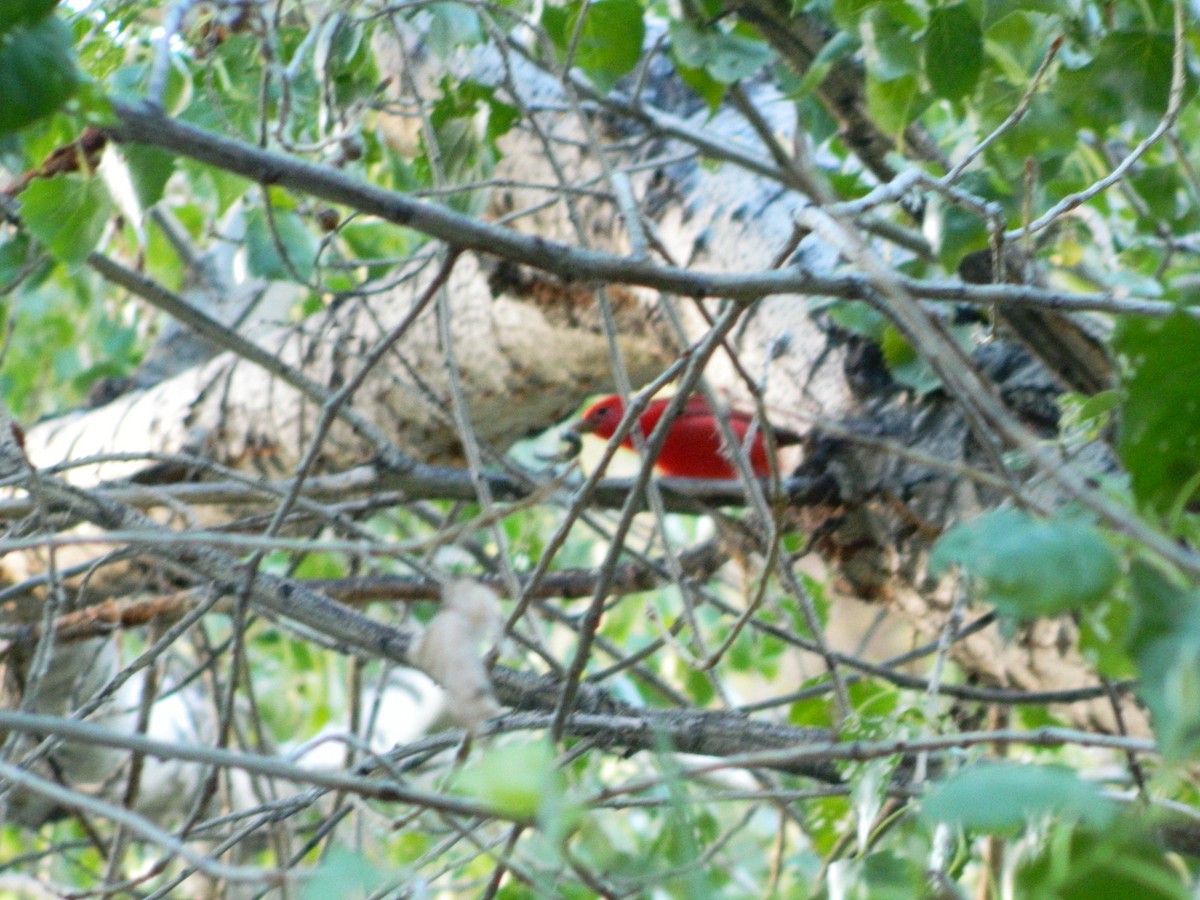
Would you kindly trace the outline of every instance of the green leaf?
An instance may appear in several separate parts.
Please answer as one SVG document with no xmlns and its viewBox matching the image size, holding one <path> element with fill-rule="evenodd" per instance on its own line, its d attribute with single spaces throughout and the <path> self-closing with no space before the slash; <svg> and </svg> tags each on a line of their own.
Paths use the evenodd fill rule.
<svg viewBox="0 0 1200 900">
<path fill-rule="evenodd" d="M 59 0 L 0 0 L 0 34 L 9 31 L 15 27 L 35 25 L 50 15 L 58 4 Z"/>
<path fill-rule="evenodd" d="M 414 250 L 414 242 L 409 238 L 410 232 L 388 223 L 359 219 L 350 222 L 339 230 L 338 235 L 355 258 L 370 263 L 367 267 L 367 277 L 371 279 L 381 278 L 393 269 L 394 264 L 392 260 L 406 256 Z"/>
<path fill-rule="evenodd" d="M 955 562 L 982 583 L 984 595 L 1002 614 L 1020 619 L 1059 614 L 1093 604 L 1109 593 L 1120 573 L 1115 555 L 1094 527 L 1074 519 L 1034 520 L 1026 513 L 1008 508 L 990 512 L 968 523 L 956 526 L 939 540 L 930 559 L 931 570 L 936 574 Z"/>
<path fill-rule="evenodd" d="M 1178 587 L 1147 563 L 1139 562 L 1131 569 L 1130 582 L 1135 601 L 1134 617 L 1127 643 L 1139 671 L 1138 695 L 1149 709 L 1161 752 L 1167 759 L 1191 759 L 1200 754 L 1200 591 Z"/>
<path fill-rule="evenodd" d="M 869 304 L 863 301 L 836 301 L 828 309 L 826 314 L 832 322 L 858 336 L 881 342 L 888 328 L 887 319 Z"/>
<path fill-rule="evenodd" d="M 863 55 L 870 76 L 881 81 L 890 81 L 917 73 L 920 63 L 918 53 L 919 47 L 911 27 L 889 15 L 892 9 L 878 4 L 868 12 L 861 28 Z"/>
<path fill-rule="evenodd" d="M 87 178 L 71 175 L 64 175 L 49 179 L 34 179 L 21 196 L 22 216 L 27 228 L 54 257 L 69 265 L 79 264 L 94 250 L 101 237 L 110 212 L 109 197 L 103 184 L 98 178 Z"/>
<path fill-rule="evenodd" d="M 715 691 L 709 674 L 689 667 L 686 671 L 684 688 L 691 699 L 698 707 L 704 707 L 712 701 L 715 695 Z M 736 666 L 731 658 L 731 668 L 737 671 Z"/>
<path fill-rule="evenodd" d="M 344 578 L 347 574 L 347 565 L 343 555 L 331 553 L 310 553 L 305 555 L 289 576 L 298 579 L 323 579 Z"/>
<path fill-rule="evenodd" d="M 147 210 L 161 199 L 167 182 L 174 171 L 175 158 L 172 154 L 156 148 L 135 144 L 130 144 L 123 147 L 122 152 L 126 160 L 131 180 L 141 208 Z"/>
<path fill-rule="evenodd" d="M 974 831 L 999 834 L 1015 834 L 1030 820 L 1049 815 L 1060 820 L 1081 821 L 1102 829 L 1115 814 L 1115 806 L 1102 796 L 1096 786 L 1079 780 L 1076 773 L 1066 768 L 1005 763 L 997 764 L 985 763 L 966 768 L 935 787 L 922 804 L 922 818 L 929 822 L 947 822 Z"/>
<path fill-rule="evenodd" d="M 1129 182 L 1145 202 L 1151 219 L 1147 224 L 1153 228 L 1160 228 L 1167 223 L 1174 223 L 1186 209 L 1189 204 L 1184 199 L 1186 192 L 1179 170 L 1174 166 L 1161 165 L 1145 167 L 1130 177 Z"/>
<path fill-rule="evenodd" d="M 247 214 L 245 245 L 249 271 L 256 276 L 273 280 L 292 280 L 311 281 L 314 270 L 314 260 L 318 247 L 317 239 L 298 215 L 289 211 L 275 210 L 273 216 L 275 237 L 265 214 L 259 209 L 250 209 Z M 280 255 L 275 235 L 287 256 L 286 262 Z"/>
<path fill-rule="evenodd" d="M 886 723 L 889 732 L 895 726 L 896 716 L 902 712 L 900 705 L 900 694 L 893 686 L 867 680 L 852 683 L 847 689 L 855 715 L 866 723 L 873 722 Z"/>
<path fill-rule="evenodd" d="M 924 62 L 926 76 L 935 95 L 950 100 L 957 100 L 973 91 L 978 81 L 983 62 L 983 36 L 978 22 L 965 3 L 936 8 L 931 13 L 924 41 Z"/>
<path fill-rule="evenodd" d="M 338 15 L 326 20 L 318 35 L 313 53 L 313 71 L 317 81 L 332 88 L 333 99 L 342 107 L 372 97 L 377 90 L 380 78 L 367 29 L 352 17 Z M 308 104 L 315 101 L 316 82 L 305 77 L 296 82 L 293 88 L 300 87 L 300 93 Z M 297 103 L 294 95 L 292 102 Z"/>
<path fill-rule="evenodd" d="M 798 97 L 810 94 L 822 83 L 835 63 L 840 59 L 852 56 L 861 45 L 853 35 L 843 31 L 835 35 L 823 45 L 796 87 L 790 92 L 791 96 Z"/>
<path fill-rule="evenodd" d="M 218 215 L 222 215 L 237 201 L 243 198 L 253 186 L 252 182 L 240 176 L 210 167 L 203 171 L 212 185 L 216 201 L 216 211 Z"/>
<path fill-rule="evenodd" d="M 14 28 L 0 35 L 0 136 L 13 132 L 58 110 L 77 90 L 80 79 L 73 56 L 71 30 L 56 17 L 49 17 L 34 25 Z"/>
<path fill-rule="evenodd" d="M 792 703 L 788 711 L 788 723 L 799 727 L 816 728 L 830 728 L 833 724 L 833 706 L 827 694 L 818 694 L 803 700 Z M 824 685 L 825 681 L 821 679 L 811 679 L 800 684 L 800 688 L 814 687 Z"/>
<path fill-rule="evenodd" d="M 977 214 L 935 196 L 927 205 L 923 231 L 930 237 L 940 262 L 948 271 L 955 271 L 964 257 L 970 253 L 985 249 L 988 245 L 988 232 L 983 219 Z"/>
<path fill-rule="evenodd" d="M 984 42 L 985 54 L 988 64 L 996 67 L 1010 84 L 1016 86 L 1025 86 L 1046 52 L 1047 47 L 1054 34 L 1051 23 L 1046 16 L 1026 11 L 1012 9 L 1010 5 L 987 4 L 983 13 Z M 998 12 L 998 17 L 988 20 L 988 11 Z"/>
<path fill-rule="evenodd" d="M 492 746 L 483 751 L 480 758 L 465 768 L 457 783 L 458 790 L 477 799 L 518 820 L 536 821 L 542 828 L 564 834 L 577 826 L 579 810 L 567 799 L 567 782 L 565 773 L 555 765 L 555 751 L 547 741 L 529 740 Z"/>
<path fill-rule="evenodd" d="M 677 62 L 676 70 L 681 80 L 700 96 L 706 104 L 711 115 L 717 111 L 725 95 L 726 86 L 715 79 L 703 67 L 690 67 Z"/>
<path fill-rule="evenodd" d="M 335 846 L 322 856 L 320 865 L 303 879 L 299 900 L 319 900 L 330 897 L 366 897 L 395 881 L 396 873 L 387 872 L 374 864 L 369 858 L 339 846 Z"/>
<path fill-rule="evenodd" d="M 1068 826 L 1052 825 L 1045 839 L 1031 847 L 1031 854 L 1020 861 L 1015 872 L 1015 896 L 1061 900 L 1093 900 L 1097 898 L 1137 898 L 1141 900 L 1183 900 L 1191 896 L 1180 872 L 1162 851 L 1158 838 L 1148 830 L 1144 822 L 1131 816 L 1123 816 L 1101 830 L 1080 825 Z"/>
<path fill-rule="evenodd" d="M 1117 451 L 1131 476 L 1134 495 L 1139 502 L 1162 513 L 1186 501 L 1195 494 L 1200 466 L 1200 353 L 1200 321 L 1182 313 L 1163 320 L 1129 319 L 1120 326 L 1114 344 L 1127 361 L 1122 387 L 1121 428 Z M 1185 486 L 1189 496 L 1180 496 Z"/>
<path fill-rule="evenodd" d="M 902 77 L 884 81 L 868 76 L 867 87 L 868 104 L 871 114 L 885 132 L 892 135 L 899 135 L 920 112 L 919 89 L 918 80 L 915 75 L 907 75 Z"/>
<path fill-rule="evenodd" d="M 18 233 L 0 244 L 0 297 L 6 297 L 10 286 L 26 269 L 31 263 L 31 243 L 26 235 Z M 3 317 L 7 318 L 7 308 L 3 312 Z"/>
<path fill-rule="evenodd" d="M 467 5 L 456 2 L 441 2 L 430 5 L 427 9 L 431 19 L 425 34 L 431 51 L 443 59 L 457 46 L 476 43 L 482 39 L 483 33 L 477 12 Z"/>
<path fill-rule="evenodd" d="M 600 0 L 588 6 L 576 53 L 576 62 L 602 90 L 608 90 L 624 75 L 633 70 L 641 57 L 645 33 L 642 6 L 635 0 Z"/>
<path fill-rule="evenodd" d="M 845 895 L 867 897 L 873 900 L 907 900 L 928 894 L 927 874 L 919 860 L 911 855 L 903 855 L 893 850 L 871 853 L 853 862 L 847 874 L 854 889 Z"/>
<path fill-rule="evenodd" d="M 714 29 L 702 31 L 685 22 L 673 22 L 670 27 L 673 53 L 680 64 L 687 67 L 701 68 L 718 83 L 726 85 L 752 77 L 770 60 L 773 54 L 771 50 L 763 41 L 737 34 Z"/>
<path fill-rule="evenodd" d="M 514 107 L 495 98 L 495 89 L 469 80 L 459 82 L 447 77 L 441 82 L 442 95 L 434 105 L 431 117 L 445 179 L 451 184 L 480 183 L 490 175 L 500 154 L 495 142 L 512 127 L 519 114 Z M 482 189 L 453 193 L 444 202 L 453 209 L 472 214 L 481 212 L 488 196 Z M 427 151 L 415 161 L 417 180 L 432 184 L 432 173 L 429 169 L 429 155 Z"/>
<path fill-rule="evenodd" d="M 567 47 L 571 32 L 571 27 L 578 13 L 577 4 L 570 8 L 561 6 L 547 5 L 543 8 L 541 16 L 541 24 L 551 42 L 560 55 L 564 54 Z"/>
<path fill-rule="evenodd" d="M 1077 127 L 1091 126 L 1100 129 L 1130 122 L 1143 129 L 1152 128 L 1166 110 L 1171 80 L 1173 41 L 1169 31 L 1122 29 L 1105 35 L 1094 58 L 1081 68 L 1064 70 L 1055 81 L 1054 92 L 1077 120 Z M 1189 78 L 1185 86 L 1185 99 L 1194 93 L 1194 84 Z"/>
<path fill-rule="evenodd" d="M 1136 673 L 1134 664 L 1123 639 L 1130 631 L 1134 605 L 1125 596 L 1114 596 L 1110 600 L 1103 602 L 1079 617 L 1079 647 L 1088 659 L 1094 663 L 1098 672 L 1109 679 L 1118 680 L 1135 677 Z"/>
<path fill-rule="evenodd" d="M 560 55 L 564 58 L 574 38 L 580 15 L 585 15 L 575 48 L 573 63 L 581 68 L 601 91 L 607 92 L 622 77 L 636 66 L 641 57 L 645 33 L 642 6 L 635 0 L 599 0 L 585 7 L 582 2 L 573 2 L 562 8 L 547 6 L 543 13 L 542 23 Z"/>
<path fill-rule="evenodd" d="M 835 22 L 843 28 L 852 29 L 857 26 L 860 17 L 879 4 L 876 0 L 832 0 L 831 13 Z"/>
<path fill-rule="evenodd" d="M 434 105 L 431 115 L 431 121 L 435 128 L 441 128 L 456 119 L 477 120 L 482 109 L 486 114 L 485 138 L 490 149 L 495 152 L 495 141 L 507 133 L 519 118 L 520 114 L 516 107 L 495 98 L 495 88 L 473 81 L 455 81 L 447 77 L 441 83 L 442 95 Z"/>
<path fill-rule="evenodd" d="M 926 394 L 940 387 L 941 381 L 929 363 L 917 353 L 913 347 L 894 326 L 888 325 L 884 330 L 880 346 L 885 362 L 892 377 L 896 382 L 920 395 Z"/>
</svg>

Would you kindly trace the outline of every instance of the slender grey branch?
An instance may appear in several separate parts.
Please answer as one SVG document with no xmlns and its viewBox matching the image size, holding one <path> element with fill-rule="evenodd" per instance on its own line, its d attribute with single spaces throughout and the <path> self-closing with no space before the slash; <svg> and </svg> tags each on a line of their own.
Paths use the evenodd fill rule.
<svg viewBox="0 0 1200 900">
<path fill-rule="evenodd" d="M 216 878 L 235 882 L 278 883 L 288 876 L 279 871 L 240 866 L 230 866 L 216 861 L 190 847 L 182 841 L 131 810 L 79 792 L 6 762 L 0 761 L 0 783 L 6 782 L 47 798 L 69 809 L 75 809 L 116 822 L 124 828 L 158 845 L 173 855 L 181 856 L 198 869 Z"/>
<path fill-rule="evenodd" d="M 366 184 L 341 171 L 228 138 L 167 117 L 148 106 L 118 102 L 113 105 L 120 123 L 109 131 L 117 141 L 154 146 L 263 183 L 297 190 L 422 232 L 455 246 L 501 257 L 555 274 L 567 281 L 631 284 L 693 297 L 721 297 L 744 302 L 780 294 L 867 299 L 873 296 L 871 279 L 860 276 L 822 276 L 796 268 L 739 273 L 700 272 L 606 252 L 577 248 L 481 221 L 439 205 Z M 1147 299 L 1120 299 L 1108 294 L 1072 294 L 1011 285 L 968 285 L 956 282 L 895 279 L 912 296 L 923 299 L 979 305 L 1015 305 L 1067 310 L 1091 310 L 1165 317 L 1177 311 L 1175 304 Z"/>
<path fill-rule="evenodd" d="M 467 470 L 422 464 L 406 474 L 372 466 L 361 466 L 336 474 L 311 478 L 305 484 L 300 496 L 315 502 L 345 501 L 354 496 L 386 497 L 387 492 L 393 492 L 395 505 L 419 499 L 478 501 L 478 489 Z M 90 489 L 90 493 L 103 499 L 142 509 L 187 505 L 251 506 L 278 500 L 290 488 L 290 480 L 256 484 L 236 481 L 186 482 L 161 485 L 116 485 Z M 739 481 L 665 478 L 658 481 L 667 511 L 700 514 L 719 507 L 736 507 L 746 505 L 745 491 Z M 520 502 L 545 489 L 533 476 L 524 478 L 508 473 L 489 471 L 483 475 L 495 500 Z M 780 489 L 789 506 L 801 506 L 827 497 L 832 488 L 832 479 L 802 476 L 784 479 Z M 599 480 L 588 502 L 596 508 L 621 508 L 634 485 L 633 478 L 607 478 Z M 34 507 L 31 498 L 19 497 L 0 498 L 0 520 L 12 520 L 32 514 Z M 573 493 L 581 487 L 577 479 L 564 482 L 563 490 Z M 108 460 L 107 456 L 78 461 L 85 464 Z"/>
</svg>

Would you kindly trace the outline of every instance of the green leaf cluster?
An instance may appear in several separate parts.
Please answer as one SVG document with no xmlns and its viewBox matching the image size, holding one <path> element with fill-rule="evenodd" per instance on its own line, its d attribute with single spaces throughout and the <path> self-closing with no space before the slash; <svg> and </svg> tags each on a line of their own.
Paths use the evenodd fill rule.
<svg viewBox="0 0 1200 900">
<path fill-rule="evenodd" d="M 1106 597 L 1115 585 L 1120 573 L 1116 555 L 1095 527 L 1077 519 L 1065 518 L 1038 520 L 1019 510 L 1002 509 L 989 512 L 970 522 L 955 527 L 939 540 L 931 557 L 931 569 L 936 573 L 955 563 L 981 583 L 984 598 L 1004 614 L 1018 620 L 1053 615 L 1088 607 Z"/>
<path fill-rule="evenodd" d="M 1099 789 L 1065 767 L 1004 763 L 971 765 L 933 788 L 922 804 L 922 818 L 930 825 L 939 822 L 949 823 L 970 835 L 982 833 L 1012 837 L 1024 834 L 1029 848 L 1020 858 L 1015 880 L 1020 896 L 1070 898 L 1133 896 L 1166 900 L 1181 900 L 1190 895 L 1179 871 L 1164 858 L 1144 824 L 1103 797 Z"/>
<path fill-rule="evenodd" d="M 1135 600 L 1135 616 L 1130 629 L 1128 646 L 1139 672 L 1139 697 L 1149 708 L 1160 747 L 1166 757 L 1179 760 L 1194 759 L 1200 752 L 1200 590 L 1193 586 L 1183 586 L 1147 563 L 1139 562 L 1131 571 L 1131 592 Z"/>
<path fill-rule="evenodd" d="M 51 0 L 35 0 L 29 3 L 8 1 L 0 5 L 0 137 L 13 133 L 58 110 L 77 90 L 81 79 L 72 50 L 73 38 L 70 28 L 53 14 L 56 3 Z"/>
<path fill-rule="evenodd" d="M 645 33 L 644 11 L 637 0 L 600 0 L 590 3 L 573 0 L 563 5 L 545 5 L 541 21 L 561 60 L 569 60 L 584 72 L 602 92 L 608 92 L 620 78 L 632 71 L 641 58 Z"/>
<path fill-rule="evenodd" d="M 1160 513 L 1170 513 L 1185 506 L 1200 489 L 1200 352 L 1200 320 L 1181 310 L 1178 314 L 1163 320 L 1131 319 L 1122 323 L 1115 344 L 1127 363 L 1122 385 L 1121 422 L 1118 450 L 1131 477 L 1132 489 L 1139 503 Z"/>
</svg>

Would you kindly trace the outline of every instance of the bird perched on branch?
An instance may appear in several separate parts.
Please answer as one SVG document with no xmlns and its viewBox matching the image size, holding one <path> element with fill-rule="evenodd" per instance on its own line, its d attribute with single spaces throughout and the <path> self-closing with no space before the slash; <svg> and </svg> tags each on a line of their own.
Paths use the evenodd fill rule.
<svg viewBox="0 0 1200 900">
<path fill-rule="evenodd" d="M 672 477 L 714 479 L 731 479 L 737 477 L 730 450 L 725 443 L 717 414 L 703 396 L 693 396 L 687 400 L 682 410 L 670 425 L 666 438 L 654 463 L 660 473 Z M 625 405 L 618 395 L 609 395 L 595 402 L 568 429 L 571 434 L 591 434 L 607 439 L 614 435 L 624 415 Z M 754 476 L 765 477 L 770 471 L 767 443 L 760 428 L 754 434 L 748 448 L 748 459 Z M 644 444 L 667 409 L 670 398 L 653 400 L 637 420 Z M 726 413 L 727 422 L 741 450 L 752 427 L 752 415 L 737 410 Z M 801 438 L 796 434 L 778 429 L 772 429 L 776 447 L 799 443 Z M 633 431 L 622 442 L 623 447 L 635 449 Z"/>
</svg>

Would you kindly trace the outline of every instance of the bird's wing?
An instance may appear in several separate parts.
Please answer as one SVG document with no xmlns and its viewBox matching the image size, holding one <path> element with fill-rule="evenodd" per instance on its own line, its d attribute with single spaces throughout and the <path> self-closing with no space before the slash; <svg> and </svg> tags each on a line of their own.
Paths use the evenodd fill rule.
<svg viewBox="0 0 1200 900">
<path fill-rule="evenodd" d="M 676 421 L 691 418 L 714 417 L 712 408 L 704 396 L 698 395 L 689 398 Z M 776 426 L 771 426 L 776 446 L 781 447 L 797 445 L 805 440 L 804 436 L 794 431 Z M 751 414 L 734 408 L 726 413 L 730 423 L 735 429 L 735 433 L 745 433 L 754 418 Z"/>
</svg>

